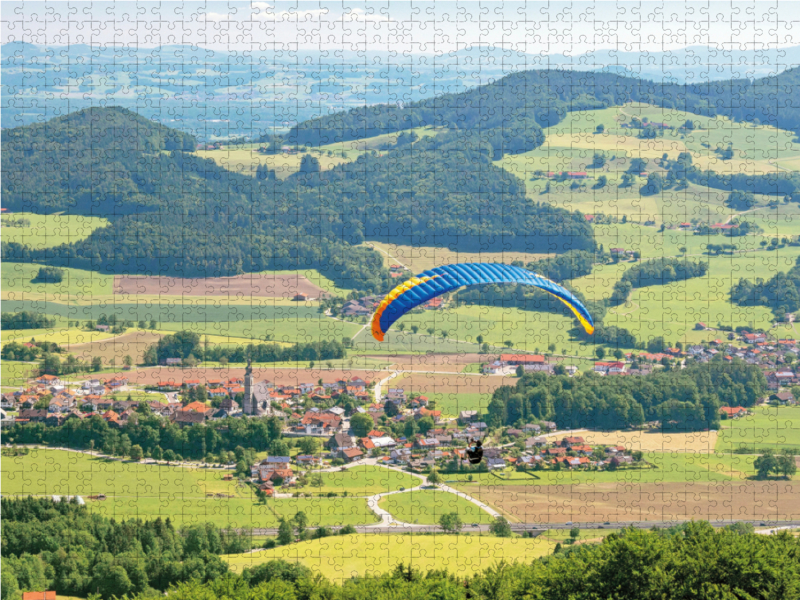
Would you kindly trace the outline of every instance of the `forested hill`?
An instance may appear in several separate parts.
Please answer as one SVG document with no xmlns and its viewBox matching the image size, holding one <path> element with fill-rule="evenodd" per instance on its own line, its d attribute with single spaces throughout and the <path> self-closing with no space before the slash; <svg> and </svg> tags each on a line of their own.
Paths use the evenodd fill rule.
<svg viewBox="0 0 800 600">
<path fill-rule="evenodd" d="M 745 79 L 727 80 L 684 85 L 654 82 L 610 73 L 555 70 L 536 70 L 512 74 L 493 83 L 456 94 L 448 94 L 404 105 L 379 105 L 355 109 L 303 122 L 291 130 L 287 137 L 290 141 L 315 145 L 356 139 L 423 126 L 439 126 L 466 130 L 490 142 L 498 154 L 531 150 L 541 144 L 541 128 L 557 124 L 567 112 L 618 105 L 633 101 L 709 116 L 722 115 L 741 121 L 760 122 L 800 133 L 800 107 L 796 106 L 794 91 L 800 84 L 800 67 L 773 76 L 752 81 Z"/>
<path fill-rule="evenodd" d="M 106 217 L 111 223 L 81 242 L 40 251 L 12 243 L 3 243 L 4 258 L 120 273 L 160 274 L 189 277 L 218 276 L 278 269 L 318 268 L 342 287 L 378 291 L 391 284 L 381 254 L 359 245 L 366 240 L 384 240 L 404 244 L 447 246 L 457 250 L 562 252 L 573 249 L 595 249 L 591 228 L 580 214 L 533 203 L 525 197 L 522 181 L 491 164 L 491 150 L 484 145 L 470 143 L 458 132 L 446 134 L 380 156 L 367 156 L 322 173 L 309 160 L 302 171 L 282 182 L 263 170 L 257 178 L 232 172 L 184 150 L 194 146 L 194 140 L 120 108 L 95 108 L 40 124 L 2 131 L 2 194 L 6 208 L 41 213 L 63 212 Z"/>
</svg>

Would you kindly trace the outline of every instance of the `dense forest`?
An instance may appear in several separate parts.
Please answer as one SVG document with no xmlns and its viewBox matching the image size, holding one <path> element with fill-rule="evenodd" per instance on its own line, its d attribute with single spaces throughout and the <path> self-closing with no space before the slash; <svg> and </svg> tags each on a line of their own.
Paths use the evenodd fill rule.
<svg viewBox="0 0 800 600">
<path fill-rule="evenodd" d="M 539 372 L 524 375 L 514 386 L 502 386 L 495 391 L 487 409 L 487 421 L 491 426 L 520 425 L 532 419 L 545 419 L 555 421 L 560 429 L 592 428 L 617 429 L 656 420 L 661 421 L 663 429 L 698 430 L 718 427 L 720 420 L 718 410 L 723 403 L 732 406 L 752 406 L 767 391 L 765 375 L 757 366 L 736 359 L 730 364 L 717 360 L 701 365 L 692 365 L 680 370 L 658 371 L 648 375 L 633 377 L 603 377 L 592 374 L 577 378 L 562 375 L 554 376 Z"/>
<path fill-rule="evenodd" d="M 487 558 L 481 566 L 483 570 L 452 574 L 443 569 L 425 573 L 401 564 L 383 575 L 354 577 L 335 584 L 298 563 L 273 560 L 245 570 L 239 575 L 223 569 L 213 580 L 207 574 L 217 558 L 209 549 L 205 555 L 211 559 L 194 579 L 175 584 L 167 596 L 173 600 L 361 600 L 365 599 L 508 600 L 605 600 L 693 600 L 697 598 L 783 600 L 800 596 L 800 539 L 785 531 L 775 535 L 758 535 L 746 527 L 730 526 L 715 530 L 710 524 L 699 520 L 664 529 L 641 530 L 629 528 L 608 534 L 602 543 L 575 545 L 557 549 L 553 554 L 527 562 L 510 563 Z M 170 574 L 181 573 L 195 558 L 202 525 L 194 526 L 184 540 L 175 540 L 171 528 L 164 536 L 168 550 L 145 552 L 146 560 L 140 569 L 151 582 L 161 573 L 168 556 L 172 561 Z M 27 583 L 27 572 L 17 570 L 23 559 L 29 571 L 39 577 L 45 563 L 61 553 L 44 550 L 37 555 L 29 554 L 22 558 L 11 557 L 12 569 L 3 568 L 3 600 L 16 600 L 21 579 Z M 135 581 L 122 579 L 120 569 L 131 565 L 123 552 L 121 564 L 108 567 L 126 585 L 104 588 L 104 598 L 123 588 L 135 593 Z M 136 600 L 153 598 L 150 589 L 132 597 Z M 177 556 L 181 549 L 189 557 L 180 562 Z M 140 540 L 135 536 L 126 543 L 135 546 Z M 492 538 L 483 537 L 483 543 L 490 547 Z M 110 553 L 99 554 L 107 560 Z"/>
<path fill-rule="evenodd" d="M 4 205 L 11 209 L 49 213 L 57 211 L 108 218 L 111 225 L 96 230 L 84 241 L 48 249 L 35 249 L 16 243 L 2 243 L 6 261 L 31 261 L 118 273 L 164 274 L 188 277 L 219 276 L 278 269 L 319 268 L 341 287 L 371 291 L 386 290 L 391 284 L 381 254 L 359 245 L 366 240 L 402 241 L 409 244 L 446 246 L 463 251 L 498 249 L 556 253 L 573 249 L 594 250 L 591 228 L 579 214 L 528 202 L 521 180 L 492 164 L 491 147 L 465 139 L 463 131 L 445 134 L 379 155 L 371 153 L 323 173 L 309 167 L 285 180 L 232 173 L 211 161 L 184 152 L 195 143 L 165 128 L 122 108 L 91 108 L 49 121 L 45 124 L 2 131 Z"/>
<path fill-rule="evenodd" d="M 285 138 L 293 143 L 317 145 L 362 138 L 419 127 L 432 126 L 470 130 L 492 137 L 496 128 L 506 126 L 514 143 L 508 142 L 509 152 L 522 151 L 526 144 L 515 141 L 534 130 L 533 123 L 545 128 L 557 124 L 568 112 L 622 105 L 628 102 L 640 102 L 706 116 L 725 116 L 738 121 L 757 122 L 800 133 L 800 109 L 795 107 L 793 91 L 800 83 L 800 69 L 794 68 L 773 76 L 752 81 L 747 79 L 714 81 L 684 85 L 666 82 L 655 82 L 611 73 L 561 70 L 535 70 L 511 74 L 495 82 L 455 94 L 447 94 L 399 106 L 395 104 L 357 108 L 300 123 Z"/>
<path fill-rule="evenodd" d="M 181 530 L 176 529 L 169 519 L 117 521 L 90 511 L 74 502 L 54 502 L 49 498 L 2 498 L 2 598 L 11 600 L 15 591 L 52 589 L 60 594 L 84 597 L 93 592 L 104 598 L 126 594 L 151 593 L 155 590 L 164 591 L 174 584 L 191 580 L 202 582 L 215 580 L 228 572 L 228 566 L 218 555 L 250 551 L 251 535 L 247 532 L 226 532 L 208 524 L 191 525 Z"/>
<path fill-rule="evenodd" d="M 795 266 L 785 273 L 779 272 L 769 279 L 758 278 L 754 281 L 742 278 L 732 287 L 730 294 L 731 301 L 742 306 L 764 306 L 772 308 L 777 316 L 782 318 L 785 313 L 797 311 L 800 307 L 800 257 Z"/>
</svg>

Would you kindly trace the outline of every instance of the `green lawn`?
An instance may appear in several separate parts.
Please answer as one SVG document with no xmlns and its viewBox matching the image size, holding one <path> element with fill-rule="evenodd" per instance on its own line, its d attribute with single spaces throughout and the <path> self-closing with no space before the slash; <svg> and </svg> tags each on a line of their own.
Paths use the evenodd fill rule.
<svg viewBox="0 0 800 600">
<path fill-rule="evenodd" d="M 117 519 L 169 517 L 178 524 L 209 522 L 219 526 L 256 527 L 275 527 L 280 516 L 289 518 L 299 511 L 305 511 L 312 525 L 368 524 L 377 521 L 375 517 L 362 498 L 270 499 L 265 506 L 255 501 L 250 488 L 238 488 L 235 482 L 224 482 L 222 471 L 159 465 L 148 465 L 94 458 L 78 453 L 56 450 L 32 450 L 26 457 L 2 457 L 2 489 L 4 495 L 75 495 L 88 496 L 102 493 L 109 497 L 104 501 L 86 501 L 91 510 Z M 227 493 L 236 497 L 221 499 L 208 498 L 205 493 Z"/>
<path fill-rule="evenodd" d="M 334 536 L 246 554 L 223 556 L 235 572 L 275 559 L 299 562 L 332 580 L 339 581 L 356 576 L 377 575 L 391 571 L 398 563 L 411 564 L 424 572 L 435 569 L 444 569 L 459 575 L 485 569 L 502 560 L 529 562 L 536 558 L 550 554 L 555 546 L 555 542 L 546 538 L 501 538 L 485 535 L 403 535 L 356 534 L 347 536 Z"/>
<path fill-rule="evenodd" d="M 308 485 L 304 488 L 298 488 L 298 491 L 315 494 L 333 492 L 340 494 L 346 492 L 353 496 L 371 496 L 376 494 L 399 490 L 403 488 L 412 488 L 423 483 L 420 479 L 409 474 L 377 466 L 366 465 L 351 468 L 344 471 L 321 473 L 324 484 L 321 488 Z"/>
<path fill-rule="evenodd" d="M 24 244 L 36 249 L 50 248 L 64 244 L 76 243 L 89 237 L 94 230 L 108 225 L 108 221 L 104 218 L 96 217 L 60 214 L 43 215 L 21 212 L 23 213 L 4 214 L 2 218 L 2 236 L 4 241 Z M 31 225 L 27 227 L 10 227 L 5 224 L 18 219 L 27 219 Z"/>
<path fill-rule="evenodd" d="M 385 496 L 379 501 L 379 506 L 393 515 L 395 519 L 403 522 L 423 524 L 437 524 L 442 515 L 447 513 L 456 512 L 460 515 L 462 521 L 467 524 L 475 523 L 490 523 L 493 519 L 489 514 L 470 502 L 454 494 L 433 489 L 425 489 Z"/>
<path fill-rule="evenodd" d="M 2 366 L 0 370 L 2 382 L 2 386 L 7 387 L 12 387 L 17 388 L 24 385 L 30 377 L 34 375 L 38 368 L 36 364 L 22 362 L 8 361 L 3 361 Z"/>
<path fill-rule="evenodd" d="M 719 452 L 731 452 L 744 446 L 752 451 L 758 451 L 764 448 L 779 449 L 785 447 L 800 449 L 800 407 L 756 407 L 752 416 L 723 421 L 722 426 L 715 449 Z"/>
</svg>

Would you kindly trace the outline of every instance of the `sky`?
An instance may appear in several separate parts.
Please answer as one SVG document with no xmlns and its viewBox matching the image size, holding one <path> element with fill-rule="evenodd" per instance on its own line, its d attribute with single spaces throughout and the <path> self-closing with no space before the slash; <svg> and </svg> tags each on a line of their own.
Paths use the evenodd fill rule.
<svg viewBox="0 0 800 600">
<path fill-rule="evenodd" d="M 800 3 L 767 1 L 749 2 L 433 2 L 201 2 L 19 2 L 1 1 L 2 42 L 18 41 L 55 46 L 80 44 L 152 47 L 179 43 L 235 52 L 306 49 L 438 54 L 451 52 L 478 45 L 500 46 L 525 53 L 577 55 L 599 49 L 639 52 L 658 52 L 700 45 L 725 50 L 754 51 L 800 45 Z"/>
</svg>

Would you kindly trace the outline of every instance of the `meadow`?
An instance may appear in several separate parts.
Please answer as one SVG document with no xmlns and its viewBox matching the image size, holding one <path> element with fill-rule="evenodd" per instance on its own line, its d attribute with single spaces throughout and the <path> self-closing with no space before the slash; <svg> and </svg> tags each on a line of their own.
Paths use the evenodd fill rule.
<svg viewBox="0 0 800 600">
<path fill-rule="evenodd" d="M 482 524 L 490 523 L 494 518 L 474 504 L 454 494 L 436 489 L 422 489 L 385 496 L 379 500 L 379 507 L 391 513 L 396 520 L 406 523 L 431 525 L 438 524 L 441 516 L 448 513 L 457 512 L 465 524 L 477 523 Z"/>
<path fill-rule="evenodd" d="M 320 487 L 308 485 L 304 487 L 297 487 L 296 490 L 303 493 L 324 494 L 332 492 L 339 494 L 346 493 L 351 496 L 370 496 L 382 493 L 397 491 L 406 488 L 412 488 L 422 483 L 419 478 L 407 473 L 370 465 L 364 465 L 341 471 L 320 473 L 324 484 Z"/>
<path fill-rule="evenodd" d="M 765 448 L 770 448 L 777 451 L 783 448 L 792 448 L 800 450 L 800 407 L 771 407 L 759 406 L 752 409 L 753 414 L 741 418 L 722 421 L 722 426 L 717 440 L 716 447 L 717 452 L 732 452 L 743 447 L 751 452 L 757 452 Z"/>
<path fill-rule="evenodd" d="M 28 455 L 19 457 L 2 457 L 2 487 L 4 495 L 82 495 L 90 510 L 118 519 L 168 517 L 178 525 L 202 522 L 209 522 L 219 526 L 252 527 L 276 527 L 280 517 L 290 518 L 301 509 L 308 516 L 310 525 L 326 525 L 367 524 L 375 522 L 376 518 L 363 499 L 355 498 L 269 499 L 264 505 L 257 502 L 249 487 L 238 487 L 236 481 L 226 482 L 221 479 L 226 471 L 208 469 L 137 463 L 93 457 L 81 453 L 51 449 L 32 449 Z M 90 501 L 86 497 L 105 493 L 107 501 Z M 229 499 L 207 497 L 207 493 L 232 495 Z"/>
<path fill-rule="evenodd" d="M 474 572 L 488 567 L 502 560 L 509 562 L 522 561 L 526 562 L 552 553 L 555 542 L 547 538 L 499 538 L 486 535 L 460 535 L 355 534 L 346 536 L 335 536 L 244 554 L 223 556 L 233 570 L 239 572 L 243 569 L 276 559 L 299 562 L 335 582 L 356 576 L 375 575 L 392 571 L 398 563 L 411 564 L 423 572 L 436 569 L 445 569 L 455 575 Z"/>
<path fill-rule="evenodd" d="M 51 248 L 64 244 L 79 242 L 90 236 L 92 232 L 109 224 L 108 220 L 103 218 L 78 215 L 70 215 L 61 213 L 46 215 L 24 212 L 17 213 L 4 213 L 2 219 L 2 236 L 4 241 L 24 244 L 37 249 Z M 23 219 L 29 221 L 31 225 L 23 227 L 8 226 L 8 223 Z"/>
</svg>

